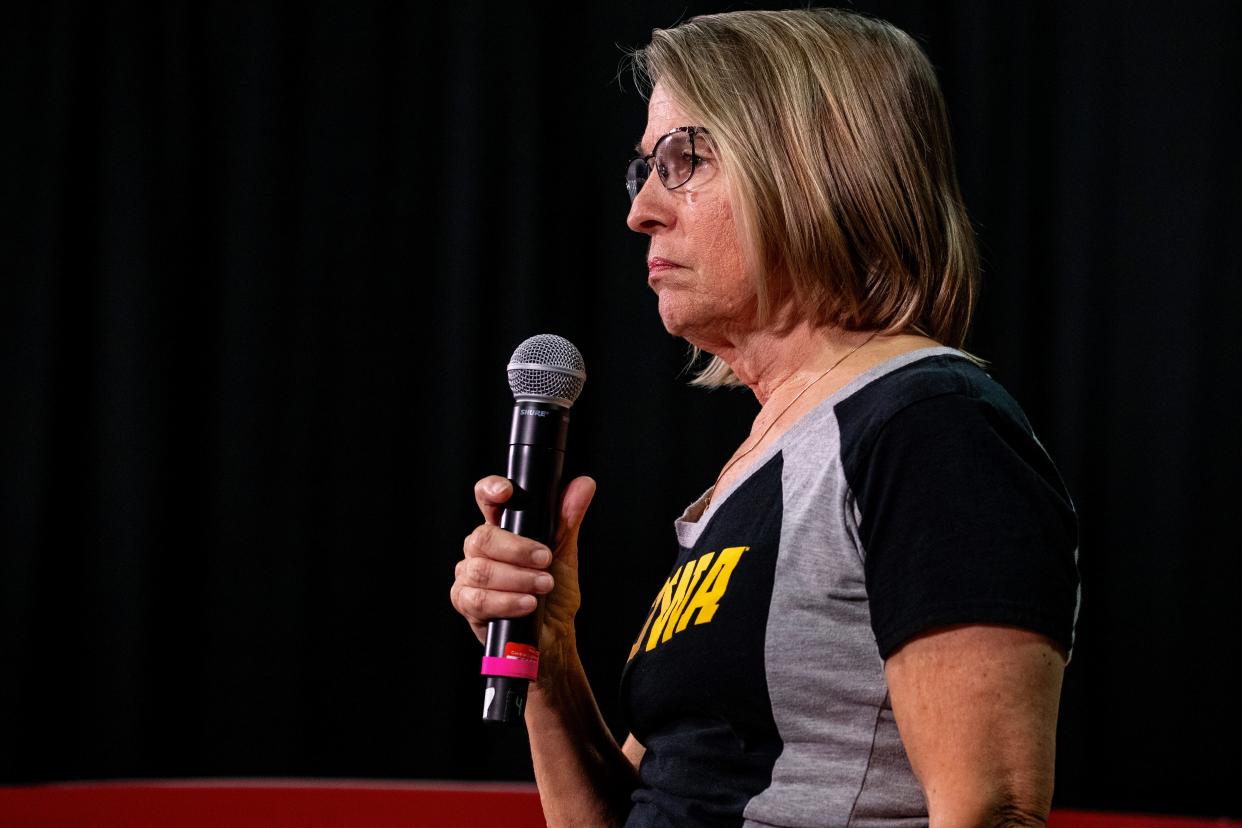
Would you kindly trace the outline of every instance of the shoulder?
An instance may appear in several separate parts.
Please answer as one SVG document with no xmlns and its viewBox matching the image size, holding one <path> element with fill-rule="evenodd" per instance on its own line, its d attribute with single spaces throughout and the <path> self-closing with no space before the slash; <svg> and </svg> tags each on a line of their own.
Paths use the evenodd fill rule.
<svg viewBox="0 0 1242 828">
<path fill-rule="evenodd" d="M 942 352 L 914 360 L 882 374 L 836 404 L 834 410 L 844 436 L 848 434 L 852 442 L 863 442 L 874 438 L 894 417 L 908 408 L 928 401 L 943 398 L 941 408 L 989 408 L 1030 432 L 1030 425 L 1020 407 L 1008 392 L 979 366 L 964 356 Z M 920 406 L 920 413 L 933 411 L 938 406 Z"/>
<path fill-rule="evenodd" d="M 983 431 L 1013 444 L 1038 446 L 1028 419 L 1014 398 L 977 364 L 957 352 L 943 351 L 913 360 L 878 376 L 835 405 L 834 412 L 840 433 L 842 461 L 846 468 L 855 471 L 871 457 L 878 441 L 897 430 L 912 431 L 932 437 L 957 433 L 963 441 L 970 442 L 972 432 Z"/>
<path fill-rule="evenodd" d="M 1016 400 L 977 364 L 956 352 L 944 351 L 907 362 L 875 378 L 841 401 L 833 408 L 840 434 L 842 464 L 849 483 L 856 491 L 877 476 L 923 474 L 944 481 L 950 475 L 965 484 L 988 486 L 999 475 L 1023 470 L 1043 479 L 1068 501 L 1060 476 Z"/>
</svg>

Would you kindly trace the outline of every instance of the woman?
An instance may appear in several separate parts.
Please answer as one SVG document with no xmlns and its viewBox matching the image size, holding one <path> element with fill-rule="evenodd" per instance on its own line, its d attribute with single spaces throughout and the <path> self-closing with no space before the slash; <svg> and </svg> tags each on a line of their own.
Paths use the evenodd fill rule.
<svg viewBox="0 0 1242 828">
<path fill-rule="evenodd" d="M 561 535 L 554 552 L 497 528 L 510 484 L 497 476 L 479 481 L 475 495 L 486 522 L 467 537 L 451 599 L 483 641 L 488 619 L 526 614 L 546 595 L 539 680 L 529 694 L 526 719 L 542 803 L 551 825 L 1042 825 L 1050 807 L 1057 707 L 1076 603 L 1076 523 L 1068 494 L 1017 406 L 961 347 L 975 295 L 975 244 L 956 184 L 942 99 L 928 60 L 908 36 L 885 23 L 842 11 L 737 12 L 700 18 L 654 36 L 636 58 L 637 73 L 651 82 L 647 127 L 627 179 L 633 201 L 627 224 L 650 238 L 649 279 L 667 330 L 714 356 L 696 383 L 748 385 L 762 405 L 749 437 L 723 466 L 713 486 L 675 522 L 680 552 L 630 653 L 621 692 L 632 734 L 618 747 L 600 716 L 576 653 L 577 535 L 595 484 L 579 477 L 564 492 Z"/>
</svg>

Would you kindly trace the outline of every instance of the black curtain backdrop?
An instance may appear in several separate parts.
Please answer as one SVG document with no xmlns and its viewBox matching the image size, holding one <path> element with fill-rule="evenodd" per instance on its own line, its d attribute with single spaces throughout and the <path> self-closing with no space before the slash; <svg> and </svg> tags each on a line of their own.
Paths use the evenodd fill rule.
<svg viewBox="0 0 1242 828">
<path fill-rule="evenodd" d="M 675 552 L 670 520 L 713 479 L 758 408 L 746 392 L 695 392 L 683 384 L 684 344 L 664 334 L 645 280 L 645 240 L 626 230 L 622 169 L 645 122 L 645 104 L 618 72 L 622 46 L 643 45 L 651 29 L 725 4 L 630 2 L 612 7 L 460 1 L 428 9 L 405 4 L 30 3 L 7 6 L 0 32 L 3 183 L 3 462 L 0 489 L 0 782 L 123 777 L 274 776 L 529 779 L 524 731 L 488 731 L 479 724 L 479 646 L 447 602 L 462 539 L 476 522 L 471 483 L 502 468 L 511 402 L 502 369 L 516 343 L 535 332 L 559 332 L 581 347 L 591 376 L 572 419 L 570 471 L 595 475 L 600 489 L 583 534 L 580 634 L 584 661 L 607 719 L 623 735 L 615 691 L 627 649 Z M 1239 166 L 1236 134 L 1224 126 L 1240 105 L 1242 14 L 1230 0 L 1175 5 L 906 2 L 858 2 L 917 36 L 938 68 L 951 112 L 962 181 L 987 262 L 982 301 L 971 344 L 1025 408 L 1081 509 L 1084 594 L 1077 651 L 1067 674 L 1059 743 L 1057 805 L 1239 816 L 1237 686 L 1225 677 L 1239 650 L 1239 572 L 1233 482 L 1239 463 Z"/>
</svg>

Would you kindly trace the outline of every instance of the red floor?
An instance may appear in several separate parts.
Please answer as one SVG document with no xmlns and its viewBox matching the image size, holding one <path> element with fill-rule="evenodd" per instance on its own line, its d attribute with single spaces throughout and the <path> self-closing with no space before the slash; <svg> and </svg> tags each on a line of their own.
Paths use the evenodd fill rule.
<svg viewBox="0 0 1242 828">
<path fill-rule="evenodd" d="M 541 828 L 545 825 L 533 785 L 497 784 L 291 780 L 204 780 L 71 783 L 24 787 L 0 787 L 0 826 L 7 828 L 233 828 L 408 828 L 415 826 Z M 1052 828 L 1242 828 L 1240 821 L 1056 811 L 1047 824 Z"/>
</svg>

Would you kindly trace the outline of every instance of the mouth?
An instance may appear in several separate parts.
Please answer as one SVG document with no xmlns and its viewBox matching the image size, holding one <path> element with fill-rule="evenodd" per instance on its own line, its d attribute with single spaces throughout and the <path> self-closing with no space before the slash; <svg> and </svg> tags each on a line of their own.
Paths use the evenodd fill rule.
<svg viewBox="0 0 1242 828">
<path fill-rule="evenodd" d="M 647 261 L 649 274 L 653 275 L 659 272 L 667 270 L 682 267 L 678 263 L 658 257 L 654 257 Z"/>
</svg>

